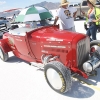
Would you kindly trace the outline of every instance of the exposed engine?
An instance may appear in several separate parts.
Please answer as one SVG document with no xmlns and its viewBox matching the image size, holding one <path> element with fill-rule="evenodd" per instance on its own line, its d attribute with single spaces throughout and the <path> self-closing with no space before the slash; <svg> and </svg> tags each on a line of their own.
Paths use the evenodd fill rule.
<svg viewBox="0 0 100 100">
<path fill-rule="evenodd" d="M 46 65 L 49 61 L 53 61 L 57 59 L 58 57 L 59 56 L 54 56 L 54 57 L 51 55 L 45 55 L 45 54 L 41 56 L 41 60 L 44 65 Z"/>
</svg>

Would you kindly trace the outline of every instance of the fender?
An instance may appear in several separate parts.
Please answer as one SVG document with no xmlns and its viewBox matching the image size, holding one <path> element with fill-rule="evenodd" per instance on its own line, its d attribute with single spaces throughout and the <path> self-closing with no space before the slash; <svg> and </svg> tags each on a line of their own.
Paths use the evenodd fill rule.
<svg viewBox="0 0 100 100">
<path fill-rule="evenodd" d="M 7 38 L 3 39 L 0 39 L 0 46 L 5 53 L 12 51 L 8 44 L 7 43 Z"/>
</svg>

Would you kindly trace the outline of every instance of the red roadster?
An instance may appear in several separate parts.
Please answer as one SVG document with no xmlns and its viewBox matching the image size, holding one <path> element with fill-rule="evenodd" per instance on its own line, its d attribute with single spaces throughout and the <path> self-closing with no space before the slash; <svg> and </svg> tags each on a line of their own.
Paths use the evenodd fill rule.
<svg viewBox="0 0 100 100">
<path fill-rule="evenodd" d="M 31 29 L 30 25 L 27 24 L 25 27 L 17 28 L 19 27 L 14 26 L 7 32 L 3 35 L 3 39 L 0 39 L 0 56 L 1 60 L 6 61 L 8 60 L 9 56 L 8 57 L 8 52 L 13 52 L 14 55 L 22 59 L 27 61 L 31 64 L 33 64 L 33 62 L 41 63 L 44 64 L 44 72 L 46 80 L 50 87 L 56 91 L 60 93 L 64 93 L 68 91 L 71 87 L 72 82 L 71 77 L 71 75 L 75 74 L 75 73 L 80 75 L 84 77 L 84 78 L 88 78 L 88 76 L 96 71 L 95 69 L 99 67 L 100 65 L 100 41 L 96 40 L 90 43 L 90 41 L 89 37 L 84 34 L 79 33 L 75 32 L 72 32 L 64 30 L 59 30 L 58 26 L 51 26 L 53 25 L 47 26 L 49 25 L 45 26 L 38 25 L 38 28 L 32 27 Z"/>
</svg>

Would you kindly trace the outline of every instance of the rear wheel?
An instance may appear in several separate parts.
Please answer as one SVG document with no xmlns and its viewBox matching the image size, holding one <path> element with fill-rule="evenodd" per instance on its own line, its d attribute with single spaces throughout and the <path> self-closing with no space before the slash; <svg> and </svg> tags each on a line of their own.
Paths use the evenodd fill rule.
<svg viewBox="0 0 100 100">
<path fill-rule="evenodd" d="M 47 63 L 44 68 L 45 77 L 47 82 L 52 89 L 60 93 L 64 93 L 71 89 L 71 83 L 72 85 L 71 76 L 70 70 L 69 70 L 61 63 L 57 61 L 53 61 L 48 63 Z"/>
<path fill-rule="evenodd" d="M 5 53 L 0 46 L 0 59 L 4 61 L 7 61 L 9 57 L 8 58 L 8 53 Z"/>
</svg>

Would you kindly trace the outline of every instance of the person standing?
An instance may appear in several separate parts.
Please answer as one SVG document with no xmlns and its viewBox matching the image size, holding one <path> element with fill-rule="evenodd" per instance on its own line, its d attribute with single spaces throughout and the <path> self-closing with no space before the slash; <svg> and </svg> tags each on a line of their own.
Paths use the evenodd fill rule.
<svg viewBox="0 0 100 100">
<path fill-rule="evenodd" d="M 73 7 L 68 7 L 69 2 L 66 0 L 61 0 L 61 4 L 59 9 L 57 11 L 57 16 L 56 16 L 54 21 L 54 25 L 56 25 L 57 22 L 59 18 L 60 19 L 61 25 L 60 24 L 60 29 L 72 31 L 75 31 L 74 19 L 77 12 L 77 9 Z"/>
<path fill-rule="evenodd" d="M 85 22 L 87 26 L 88 24 L 89 28 L 88 27 L 86 34 L 90 37 L 91 36 L 93 37 L 89 39 L 91 40 L 89 41 L 96 40 L 96 35 L 98 27 L 99 24 L 100 26 L 100 8 L 98 8 L 95 6 L 96 2 L 96 0 L 87 0 L 87 4 L 90 9 L 89 8 L 87 15 L 84 11 L 80 11 L 82 12 L 85 17 L 86 15 L 86 22 Z"/>
</svg>

